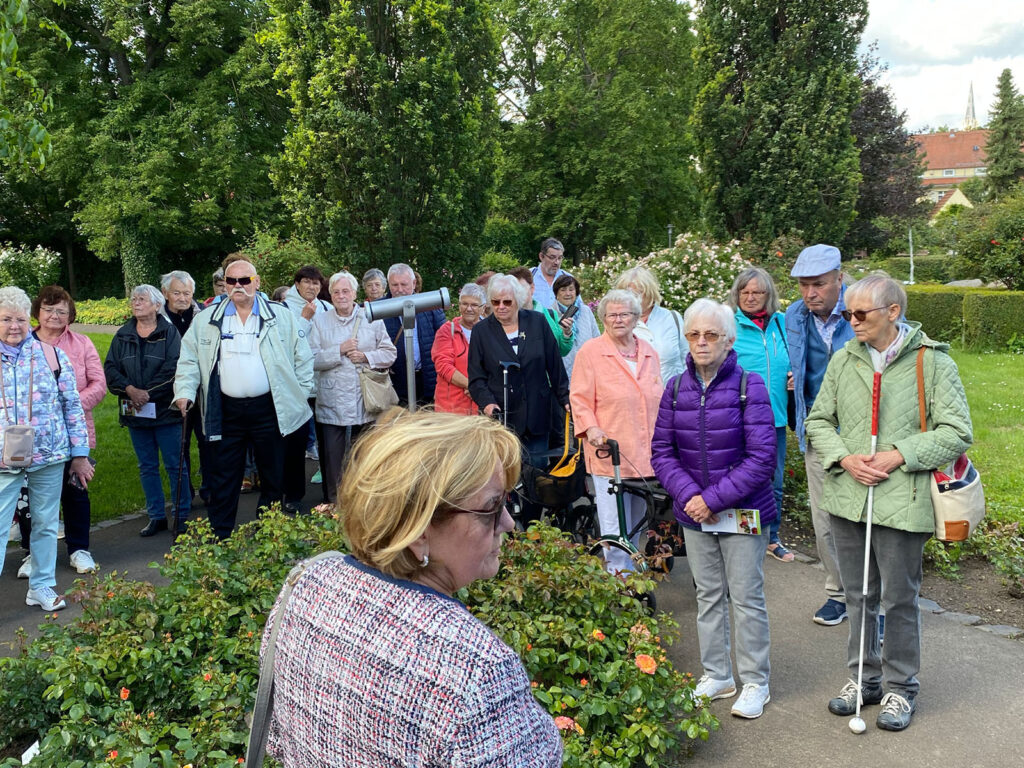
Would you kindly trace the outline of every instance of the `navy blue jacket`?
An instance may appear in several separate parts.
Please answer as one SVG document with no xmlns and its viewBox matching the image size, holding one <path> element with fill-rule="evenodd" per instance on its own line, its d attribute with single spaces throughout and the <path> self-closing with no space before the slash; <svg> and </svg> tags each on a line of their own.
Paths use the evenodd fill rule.
<svg viewBox="0 0 1024 768">
<path fill-rule="evenodd" d="M 417 313 L 416 318 L 416 332 L 419 346 L 423 391 L 417 393 L 417 400 L 424 402 L 433 401 L 436 383 L 436 371 L 431 354 L 434 339 L 438 330 L 446 321 L 444 313 L 440 309 Z M 392 383 L 399 398 L 403 403 L 408 401 L 406 374 L 406 355 L 404 334 L 398 336 L 402 326 L 402 317 L 391 317 L 383 320 L 389 336 L 397 349 L 397 358 L 391 369 Z"/>
</svg>

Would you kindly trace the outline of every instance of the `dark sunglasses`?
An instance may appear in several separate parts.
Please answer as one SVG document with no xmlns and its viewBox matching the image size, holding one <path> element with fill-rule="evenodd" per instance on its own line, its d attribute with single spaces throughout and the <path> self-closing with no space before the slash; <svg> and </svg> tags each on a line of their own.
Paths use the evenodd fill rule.
<svg viewBox="0 0 1024 768">
<path fill-rule="evenodd" d="M 856 318 L 858 322 L 864 322 L 870 312 L 888 309 L 888 306 L 884 306 L 863 310 L 857 310 L 853 311 L 847 310 L 842 310 L 840 314 L 848 323 L 852 318 Z"/>
<path fill-rule="evenodd" d="M 501 306 L 511 307 L 514 303 L 512 299 L 492 299 L 490 302 L 492 306 L 496 307 Z"/>
<path fill-rule="evenodd" d="M 464 509 L 452 506 L 447 508 L 450 512 L 455 514 L 462 513 L 474 514 L 486 522 L 488 520 L 494 531 L 497 531 L 505 508 L 505 504 L 506 498 L 503 496 L 498 499 L 493 507 L 489 509 Z"/>
<path fill-rule="evenodd" d="M 258 276 L 254 275 L 252 276 L 245 276 L 236 278 L 234 277 L 225 277 L 225 282 L 229 285 L 235 285 L 248 286 Z"/>
</svg>

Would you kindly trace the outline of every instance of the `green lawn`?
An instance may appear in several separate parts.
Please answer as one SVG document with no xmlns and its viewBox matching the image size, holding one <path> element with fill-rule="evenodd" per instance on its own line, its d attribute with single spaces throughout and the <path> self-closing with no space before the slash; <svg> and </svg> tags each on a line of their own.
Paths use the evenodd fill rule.
<svg viewBox="0 0 1024 768">
<path fill-rule="evenodd" d="M 93 522 L 114 518 L 126 513 L 145 509 L 145 500 L 140 481 L 136 458 L 127 429 L 118 425 L 117 398 L 109 393 L 93 411 L 97 435 L 97 447 L 92 455 L 97 461 L 96 474 L 89 488 Z M 105 360 L 112 338 L 111 334 L 92 333 L 87 334 L 97 347 L 101 360 Z M 193 457 L 192 462 L 194 481 L 198 488 L 198 458 L 193 441 L 192 451 Z M 164 482 L 166 499 L 170 502 L 169 483 L 165 476 Z"/>
</svg>

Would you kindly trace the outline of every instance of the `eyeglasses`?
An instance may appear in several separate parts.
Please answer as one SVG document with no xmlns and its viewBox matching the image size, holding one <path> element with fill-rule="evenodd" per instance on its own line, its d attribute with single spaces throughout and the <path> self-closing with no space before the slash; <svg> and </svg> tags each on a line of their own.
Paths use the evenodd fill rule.
<svg viewBox="0 0 1024 768">
<path fill-rule="evenodd" d="M 702 337 L 710 344 L 716 343 L 724 334 L 714 331 L 693 331 L 685 333 L 685 337 L 689 343 L 697 343 Z"/>
<path fill-rule="evenodd" d="M 237 285 L 246 286 L 250 285 L 257 276 L 256 274 L 251 276 L 245 276 L 236 278 L 234 277 L 225 277 L 225 282 L 229 285 Z"/>
<path fill-rule="evenodd" d="M 766 295 L 766 291 L 741 291 L 739 295 L 742 297 L 748 297 L 757 298 L 762 297 Z"/>
<path fill-rule="evenodd" d="M 852 318 L 856 318 L 858 322 L 863 322 L 866 320 L 868 313 L 876 311 L 888 309 L 888 306 L 883 306 L 864 310 L 856 310 L 852 311 L 848 310 L 842 310 L 840 313 L 845 320 L 849 322 Z"/>
<path fill-rule="evenodd" d="M 461 310 L 478 310 L 483 306 L 479 303 L 459 302 L 459 306 Z"/>
<path fill-rule="evenodd" d="M 58 317 L 65 317 L 69 316 L 69 311 L 52 307 L 42 306 L 39 312 Z"/>
<path fill-rule="evenodd" d="M 462 513 L 473 514 L 486 521 L 489 518 L 494 531 L 498 530 L 505 508 L 505 497 L 503 496 L 498 498 L 494 506 L 489 509 L 465 509 L 453 506 L 447 507 L 448 511 L 455 514 Z"/>
<path fill-rule="evenodd" d="M 635 316 L 637 314 L 632 312 L 626 313 L 610 313 L 606 314 L 606 320 L 616 321 L 617 320 L 627 320 Z"/>
<path fill-rule="evenodd" d="M 491 299 L 490 302 L 492 306 L 497 307 L 502 306 L 509 307 L 513 306 L 514 302 L 512 299 Z"/>
<path fill-rule="evenodd" d="M 562 261 L 564 258 L 564 252 L 554 252 L 556 253 L 549 252 L 544 253 L 544 258 L 557 261 Z"/>
</svg>

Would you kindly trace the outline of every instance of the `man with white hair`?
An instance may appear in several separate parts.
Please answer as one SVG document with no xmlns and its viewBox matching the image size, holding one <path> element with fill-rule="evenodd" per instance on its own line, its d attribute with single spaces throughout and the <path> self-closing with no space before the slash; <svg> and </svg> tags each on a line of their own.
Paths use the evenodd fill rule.
<svg viewBox="0 0 1024 768">
<path fill-rule="evenodd" d="M 242 257 L 226 265 L 227 299 L 208 307 L 197 316 L 184 337 L 175 377 L 174 404 L 184 413 L 198 401 L 205 435 L 216 444 L 217 460 L 211 467 L 208 514 L 213 531 L 222 539 L 230 535 L 234 527 L 247 447 L 252 444 L 261 482 L 259 507 L 283 500 L 283 438 L 304 427 L 312 413 L 307 403 L 313 388 L 312 354 L 291 310 L 271 302 L 259 290 L 261 282 L 252 263 Z"/>
<path fill-rule="evenodd" d="M 416 313 L 413 336 L 413 364 L 415 369 L 416 402 L 424 405 L 433 401 L 437 376 L 431 353 L 434 339 L 438 330 L 445 322 L 445 314 L 439 309 Z M 397 349 L 397 360 L 391 368 L 392 382 L 401 404 L 406 405 L 409 399 L 407 388 L 407 361 L 402 317 L 384 318 L 385 326 L 393 343 Z M 392 298 L 415 294 L 415 271 L 408 265 L 401 262 L 391 265 L 387 273 L 388 285 Z"/>
</svg>

